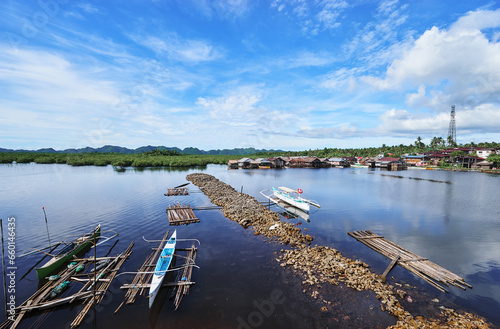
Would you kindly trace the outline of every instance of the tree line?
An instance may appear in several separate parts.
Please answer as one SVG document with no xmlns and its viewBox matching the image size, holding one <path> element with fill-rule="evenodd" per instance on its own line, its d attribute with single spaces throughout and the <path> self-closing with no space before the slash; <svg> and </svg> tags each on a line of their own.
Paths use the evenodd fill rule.
<svg viewBox="0 0 500 329">
<path fill-rule="evenodd" d="M 225 164 L 231 159 L 237 159 L 242 155 L 190 155 L 182 154 L 176 150 L 155 149 L 138 154 L 108 153 L 44 153 L 22 152 L 0 152 L 0 163 L 28 163 L 32 162 L 42 164 L 66 164 L 74 166 L 83 166 L 87 165 L 104 166 L 111 165 L 117 167 L 175 167 L 204 166 L 208 164 Z M 440 137 L 433 137 L 427 146 L 419 136 L 414 143 L 409 145 L 404 144 L 389 146 L 384 144 L 380 147 L 358 148 L 326 148 L 313 150 L 260 152 L 247 156 L 253 158 L 279 156 L 315 156 L 319 158 L 336 157 L 374 157 L 380 154 L 397 158 L 405 154 L 414 155 L 425 152 L 450 147 L 472 147 L 495 148 L 500 149 L 500 143 L 493 142 L 460 144 L 454 145 Z M 492 155 L 488 160 L 500 164 L 500 155 Z"/>
<path fill-rule="evenodd" d="M 228 160 L 234 158 L 234 156 L 220 155 L 186 155 L 174 154 L 178 151 L 167 151 L 162 151 L 156 152 L 152 151 L 139 154 L 99 153 L 83 153 L 75 154 L 53 153 L 28 153 L 18 152 L 0 153 L 0 163 L 30 163 L 32 162 L 40 164 L 67 164 L 73 166 L 86 166 L 90 165 L 99 166 L 104 166 L 111 165 L 115 167 L 175 167 L 204 166 L 208 164 L 226 164 Z"/>
</svg>

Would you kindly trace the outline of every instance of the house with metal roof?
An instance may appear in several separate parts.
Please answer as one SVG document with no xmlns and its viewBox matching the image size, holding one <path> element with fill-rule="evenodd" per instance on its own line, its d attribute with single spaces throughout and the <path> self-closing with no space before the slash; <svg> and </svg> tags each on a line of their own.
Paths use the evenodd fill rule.
<svg viewBox="0 0 500 329">
<path fill-rule="evenodd" d="M 254 159 L 248 158 L 243 158 L 239 160 L 238 161 L 238 167 L 242 169 L 250 168 L 251 162 Z"/>
</svg>

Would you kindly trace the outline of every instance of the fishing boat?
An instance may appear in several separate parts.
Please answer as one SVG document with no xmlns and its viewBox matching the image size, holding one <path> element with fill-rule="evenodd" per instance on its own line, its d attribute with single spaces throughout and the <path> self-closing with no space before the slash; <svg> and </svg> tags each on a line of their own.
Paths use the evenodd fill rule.
<svg viewBox="0 0 500 329">
<path fill-rule="evenodd" d="M 176 229 L 170 238 L 165 245 L 161 253 L 156 265 L 150 287 L 149 292 L 149 308 L 151 308 L 153 304 L 157 294 L 163 282 L 164 278 L 172 260 L 175 249 L 176 243 Z"/>
<path fill-rule="evenodd" d="M 295 190 L 291 189 L 287 187 L 278 187 L 277 189 L 273 187 L 273 194 L 278 198 L 283 201 L 307 212 L 309 212 L 310 208 L 310 204 L 301 198 L 300 195 L 301 189 Z"/>
<path fill-rule="evenodd" d="M 310 205 L 315 207 L 320 208 L 320 206 L 316 201 L 303 198 L 301 195 L 303 192 L 300 188 L 296 190 L 291 189 L 287 187 L 278 187 L 277 189 L 273 187 L 272 190 L 272 195 L 264 193 L 271 190 L 264 190 L 260 192 L 263 196 L 267 198 L 274 203 L 283 208 L 287 207 L 280 204 L 279 199 L 289 205 L 291 205 L 299 210 L 309 213 Z"/>
<path fill-rule="evenodd" d="M 267 189 L 259 192 L 271 202 L 275 204 L 281 208 L 287 213 L 291 214 L 292 217 L 299 217 L 307 221 L 309 221 L 310 216 L 309 213 L 290 204 L 274 196 L 273 191 Z M 284 216 L 287 217 L 289 216 Z"/>
<path fill-rule="evenodd" d="M 62 265 L 67 261 L 71 259 L 73 255 L 75 255 L 81 252 L 91 245 L 100 235 L 101 229 L 100 223 L 92 232 L 85 234 L 74 240 L 66 244 L 66 246 L 55 255 L 46 263 L 41 267 L 36 269 L 37 275 L 39 279 L 42 279 L 49 276 L 51 273 Z"/>
</svg>

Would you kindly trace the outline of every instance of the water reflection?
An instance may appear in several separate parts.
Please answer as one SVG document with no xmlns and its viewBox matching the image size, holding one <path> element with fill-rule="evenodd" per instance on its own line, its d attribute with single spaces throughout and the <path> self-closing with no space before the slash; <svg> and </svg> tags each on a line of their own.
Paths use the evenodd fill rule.
<svg viewBox="0 0 500 329">
<path fill-rule="evenodd" d="M 388 264 L 386 259 L 348 236 L 345 232 L 355 230 L 371 230 L 461 276 L 475 288 L 468 290 L 451 289 L 447 298 L 500 324 L 500 240 L 500 204 L 498 200 L 498 176 L 473 173 L 416 170 L 388 173 L 373 169 L 343 169 L 227 170 L 226 166 L 211 165 L 200 168 L 146 168 L 139 170 L 128 168 L 121 172 L 112 167 L 73 167 L 62 165 L 0 165 L 2 217 L 17 216 L 16 246 L 19 251 L 46 244 L 45 224 L 41 207 L 47 210 L 51 239 L 58 240 L 74 232 L 86 231 L 101 222 L 104 229 L 117 230 L 120 239 L 111 254 L 121 251 L 133 240 L 137 240 L 133 255 L 124 265 L 124 270 L 135 272 L 151 249 L 142 242 L 142 235 L 158 239 L 169 229 L 165 209 L 171 202 L 181 202 L 196 206 L 210 206 L 208 198 L 202 193 L 171 197 L 164 196 L 167 188 L 184 184 L 187 173 L 203 171 L 262 201 L 266 201 L 258 192 L 271 186 L 296 186 L 321 205 L 310 222 L 300 220 L 302 229 L 306 228 L 317 244 L 333 246 L 344 254 L 364 261 L 381 274 Z M 200 223 L 177 228 L 179 236 L 201 239 L 198 259 L 201 270 L 195 273 L 196 285 L 176 313 L 170 309 L 168 299 L 152 321 L 158 328 L 168 324 L 185 327 L 210 323 L 215 327 L 237 327 L 236 317 L 248 316 L 254 309 L 251 301 L 267 298 L 276 287 L 283 290 L 290 301 L 278 310 L 275 318 L 270 318 L 265 327 L 307 326 L 312 323 L 334 327 L 299 289 L 292 291 L 293 275 L 285 274 L 273 258 L 282 246 L 266 243 L 265 239 L 225 218 L 219 210 L 197 211 Z M 97 315 L 100 325 L 113 327 L 118 324 L 132 328 L 140 328 L 150 317 L 147 301 L 141 301 L 114 317 L 113 312 L 124 298 L 119 288 L 112 295 L 108 305 Z M 440 300 L 446 298 L 403 270 L 397 270 L 392 274 L 399 280 L 407 280 Z M 30 274 L 19 283 L 18 300 L 25 300 L 37 287 L 36 275 Z M 75 312 L 66 308 L 47 320 L 44 326 L 60 327 L 60 321 L 72 321 Z M 18 259 L 19 279 L 36 261 L 32 256 Z M 373 323 L 363 323 L 369 328 L 386 321 L 385 315 L 375 315 Z M 284 314 L 297 314 L 293 324 Z M 105 254 L 109 249 L 104 247 L 97 251 Z M 303 299 L 301 304 L 292 300 Z"/>
</svg>

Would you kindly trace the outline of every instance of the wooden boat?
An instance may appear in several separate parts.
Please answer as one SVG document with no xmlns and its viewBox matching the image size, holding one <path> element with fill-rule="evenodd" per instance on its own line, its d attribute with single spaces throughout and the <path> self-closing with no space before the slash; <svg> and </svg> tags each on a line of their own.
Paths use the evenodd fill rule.
<svg viewBox="0 0 500 329">
<path fill-rule="evenodd" d="M 161 253 L 156 265 L 150 287 L 149 292 L 149 308 L 151 308 L 153 304 L 157 294 L 160 289 L 167 271 L 169 267 L 172 260 L 175 249 L 176 241 L 176 229 L 170 238 L 165 245 Z"/>
<path fill-rule="evenodd" d="M 39 279 L 42 279 L 49 276 L 55 270 L 72 258 L 72 256 L 77 254 L 81 252 L 92 244 L 100 235 L 101 225 L 99 224 L 92 232 L 85 234 L 71 242 L 66 244 L 66 246 L 55 255 L 46 263 L 41 267 L 36 269 L 37 275 Z"/>
<path fill-rule="evenodd" d="M 287 187 L 278 187 L 278 189 L 277 189 L 273 187 L 273 193 L 276 197 L 289 204 L 290 204 L 295 207 L 303 210 L 307 212 L 309 212 L 310 208 L 310 203 L 300 197 L 300 195 L 299 191 L 294 190 Z"/>
</svg>

